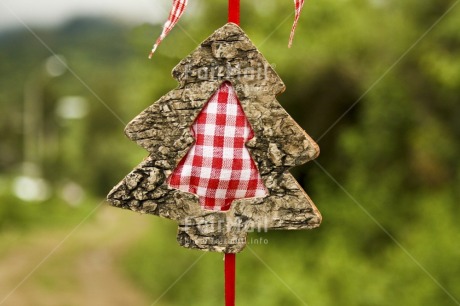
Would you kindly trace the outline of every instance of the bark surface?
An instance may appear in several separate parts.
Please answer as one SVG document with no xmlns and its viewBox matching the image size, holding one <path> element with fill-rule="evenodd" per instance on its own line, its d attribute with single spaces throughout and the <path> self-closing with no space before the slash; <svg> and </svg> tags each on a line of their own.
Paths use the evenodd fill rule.
<svg viewBox="0 0 460 306">
<path fill-rule="evenodd" d="M 285 90 L 284 83 L 238 25 L 228 23 L 214 33 L 174 68 L 173 75 L 179 82 L 179 86 L 162 97 L 131 121 L 125 129 L 127 136 L 149 152 L 149 156 L 120 182 L 108 195 L 108 201 L 114 206 L 175 220 L 179 223 L 178 240 L 183 247 L 229 253 L 239 253 L 245 246 L 247 231 L 255 229 L 310 229 L 320 225 L 321 215 L 311 200 L 287 170 L 292 167 L 302 164 L 317 157 L 319 153 L 319 147 L 286 112 L 276 100 L 276 96 Z M 225 80 L 232 83 L 255 135 L 246 145 L 270 194 L 264 198 L 242 199 L 234 200 L 229 211 L 219 212 L 202 210 L 196 195 L 170 188 L 166 183 L 167 178 L 186 154 L 194 142 L 190 128 L 203 106 Z"/>
</svg>

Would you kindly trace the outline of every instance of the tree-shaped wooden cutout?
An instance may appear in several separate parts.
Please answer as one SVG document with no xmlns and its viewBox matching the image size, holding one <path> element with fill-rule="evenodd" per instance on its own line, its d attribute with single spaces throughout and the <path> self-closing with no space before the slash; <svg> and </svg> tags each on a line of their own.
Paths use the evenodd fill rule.
<svg viewBox="0 0 460 306">
<path fill-rule="evenodd" d="M 174 68 L 173 75 L 179 82 L 179 87 L 169 92 L 131 121 L 125 129 L 127 136 L 149 151 L 149 156 L 120 182 L 107 196 L 111 205 L 175 220 L 179 223 L 178 241 L 184 247 L 235 254 L 245 248 L 247 231 L 255 229 L 305 229 L 318 227 L 321 221 L 321 215 L 311 200 L 288 171 L 291 167 L 299 165 L 317 157 L 319 150 L 317 145 L 296 123 L 274 98 L 286 89 L 283 82 L 250 40 L 236 24 L 228 23 L 214 33 Z M 207 103 L 222 86 L 229 86 L 236 94 L 253 133 L 245 145 L 248 150 L 266 189 L 264 194 L 256 194 L 250 197 L 235 197 L 227 211 L 213 211 L 202 207 L 197 192 L 184 191 L 174 183 L 172 174 L 177 172 L 179 166 L 196 142 L 191 128 Z"/>
</svg>

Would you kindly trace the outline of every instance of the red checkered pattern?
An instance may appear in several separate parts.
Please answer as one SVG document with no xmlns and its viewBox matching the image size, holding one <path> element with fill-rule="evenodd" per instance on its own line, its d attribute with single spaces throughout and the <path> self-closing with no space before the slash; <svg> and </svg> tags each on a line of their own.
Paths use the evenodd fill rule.
<svg viewBox="0 0 460 306">
<path fill-rule="evenodd" d="M 291 30 L 289 42 L 288 47 L 290 48 L 292 45 L 293 40 L 298 21 L 304 4 L 305 0 L 294 0 L 295 8 L 295 17 L 293 25 Z"/>
<path fill-rule="evenodd" d="M 228 210 L 233 200 L 243 198 L 263 197 L 268 194 L 257 168 L 244 144 L 253 137 L 253 132 L 232 86 L 229 82 L 225 82 L 207 103 L 197 117 L 192 127 L 192 132 L 196 141 L 187 154 L 181 161 L 168 180 L 169 186 L 186 192 L 190 192 L 199 196 L 201 206 L 206 209 L 219 211 Z"/>
<path fill-rule="evenodd" d="M 166 22 L 163 27 L 162 33 L 153 46 L 153 47 L 149 55 L 149 58 L 151 58 L 156 50 L 158 46 L 162 41 L 168 34 L 176 24 L 177 23 L 184 12 L 188 2 L 188 0 L 174 0 L 173 3 L 173 7 Z"/>
</svg>

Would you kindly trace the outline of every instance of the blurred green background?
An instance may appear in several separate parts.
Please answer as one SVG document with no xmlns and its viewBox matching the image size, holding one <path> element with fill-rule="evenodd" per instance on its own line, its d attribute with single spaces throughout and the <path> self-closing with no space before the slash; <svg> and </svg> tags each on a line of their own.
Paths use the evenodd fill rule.
<svg viewBox="0 0 460 306">
<path fill-rule="evenodd" d="M 286 48 L 294 13 L 291 1 L 266 0 L 262 2 L 242 1 L 242 27 L 286 83 L 287 89 L 277 100 L 322 148 L 318 160 L 291 170 L 324 215 L 322 227 L 311 231 L 250 233 L 248 248 L 237 257 L 237 305 L 276 305 L 347 306 L 402 305 L 407 306 L 460 305 L 460 231 L 459 216 L 460 188 L 460 1 L 328 0 L 306 2 L 292 49 Z M 53 26 L 27 28 L 28 24 L 0 31 L 0 305 L 159 305 L 223 305 L 223 255 L 181 249 L 175 241 L 176 223 L 109 207 L 103 200 L 110 189 L 147 155 L 145 151 L 123 135 L 124 125 L 147 106 L 178 85 L 169 71 L 204 39 L 226 21 L 226 1 L 195 1 L 150 62 L 146 58 L 152 43 L 161 30 L 161 24 L 124 23 L 120 19 L 82 16 Z M 162 2 L 166 11 L 171 3 Z"/>
</svg>

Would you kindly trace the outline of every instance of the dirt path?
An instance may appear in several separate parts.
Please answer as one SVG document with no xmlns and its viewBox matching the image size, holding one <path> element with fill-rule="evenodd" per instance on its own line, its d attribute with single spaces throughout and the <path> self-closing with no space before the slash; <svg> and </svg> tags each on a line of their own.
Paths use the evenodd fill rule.
<svg viewBox="0 0 460 306">
<path fill-rule="evenodd" d="M 103 206 L 96 213 L 96 217 L 86 222 L 79 229 L 25 281 L 16 290 L 15 288 L 62 240 L 72 229 L 58 232 L 54 231 L 34 233 L 21 238 L 14 246 L 0 257 L 0 306 L 142 306 L 151 304 L 143 292 L 128 280 L 120 271 L 118 262 L 124 250 L 140 236 L 148 227 L 149 218 L 125 212 L 121 210 Z"/>
</svg>

